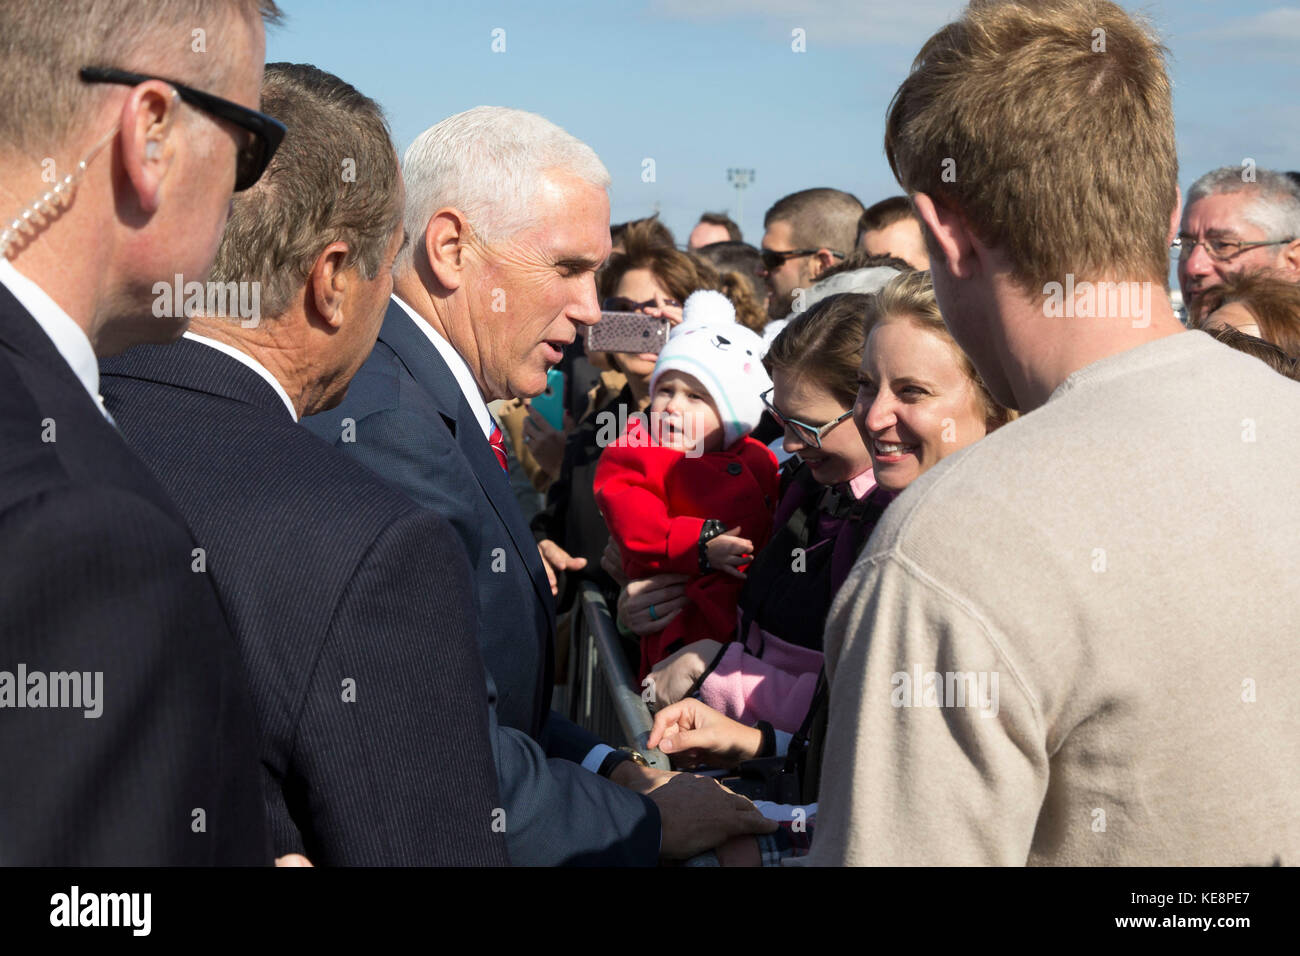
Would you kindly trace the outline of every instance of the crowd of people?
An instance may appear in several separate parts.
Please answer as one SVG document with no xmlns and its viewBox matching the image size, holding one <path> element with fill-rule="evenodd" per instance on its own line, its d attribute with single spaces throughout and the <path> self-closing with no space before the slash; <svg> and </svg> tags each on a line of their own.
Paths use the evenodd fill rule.
<svg viewBox="0 0 1300 956">
<path fill-rule="evenodd" d="M 703 213 L 683 246 L 656 216 L 610 226 L 609 173 L 591 147 L 535 113 L 481 106 L 433 123 L 398 157 L 379 103 L 311 64 L 262 63 L 274 0 L 73 1 L 80 29 L 60 30 L 70 11 L 27 0 L 5 4 L 0 199 L 17 214 L 0 236 L 0 762 L 0 864 L 14 865 L 1266 864 L 1300 858 L 1300 766 L 1293 623 L 1300 615 L 1300 502 L 1288 490 L 1300 456 L 1300 174 L 1231 166 L 1204 174 L 1180 197 L 1166 53 L 1147 26 L 1107 0 L 977 0 L 927 41 L 889 106 L 883 143 L 903 193 L 868 204 L 836 187 L 803 188 L 772 204 L 756 246 L 725 213 Z M 670 772 L 551 709 L 580 595 L 591 584 L 607 596 Z M 586 347 L 604 313 L 638 316 L 665 337 L 644 353 Z M 204 57 L 168 39 L 200 15 L 212 27 Z M 49 188 L 38 155 L 71 172 Z M 1168 292 L 1172 254 L 1185 316 Z"/>
</svg>

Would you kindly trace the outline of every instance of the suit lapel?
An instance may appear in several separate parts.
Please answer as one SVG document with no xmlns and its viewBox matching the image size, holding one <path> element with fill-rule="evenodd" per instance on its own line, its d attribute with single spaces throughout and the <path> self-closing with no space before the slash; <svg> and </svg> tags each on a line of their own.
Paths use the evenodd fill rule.
<svg viewBox="0 0 1300 956">
<path fill-rule="evenodd" d="M 37 365 L 70 389 L 74 386 L 77 392 L 86 396 L 91 407 L 95 407 L 93 401 L 89 399 L 84 385 L 33 316 L 24 308 L 6 287 L 0 284 L 0 344 L 13 353 Z M 101 413 L 95 408 L 96 415 Z"/>
<path fill-rule="evenodd" d="M 4 286 L 0 285 L 0 349 L 12 357 L 4 372 L 13 372 L 32 401 L 30 413 L 37 416 L 28 433 L 38 436 L 46 418 L 57 426 L 57 439 L 48 443 L 68 476 L 78 481 L 122 487 L 144 496 L 180 524 L 185 524 L 169 497 L 144 463 L 131 451 L 118 429 L 108 422 L 82 382 L 38 323 Z"/>
<path fill-rule="evenodd" d="M 508 533 L 532 582 L 536 595 L 547 610 L 548 628 L 554 627 L 553 599 L 535 541 L 526 525 L 510 487 L 507 473 L 502 470 L 455 377 L 426 335 L 396 302 L 391 302 L 379 337 L 396 355 L 417 383 L 430 395 L 470 466 L 480 487 Z"/>
</svg>

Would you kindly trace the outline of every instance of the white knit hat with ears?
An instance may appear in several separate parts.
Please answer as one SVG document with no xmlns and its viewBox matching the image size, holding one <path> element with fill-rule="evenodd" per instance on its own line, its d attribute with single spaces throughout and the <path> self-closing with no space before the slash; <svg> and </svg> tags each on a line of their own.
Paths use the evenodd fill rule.
<svg viewBox="0 0 1300 956">
<path fill-rule="evenodd" d="M 651 376 L 650 389 L 652 396 L 661 375 L 670 370 L 683 372 L 696 378 L 708 393 L 718 411 L 724 432 L 724 449 L 756 428 L 764 410 L 760 395 L 773 385 L 761 361 L 766 346 L 760 336 L 736 322 L 713 324 L 697 322 L 688 327 L 684 319 L 661 352 Z M 730 303 L 718 293 L 696 292 L 687 300 L 686 309 L 690 309 L 693 299 L 700 295 L 719 296 L 730 307 Z"/>
</svg>

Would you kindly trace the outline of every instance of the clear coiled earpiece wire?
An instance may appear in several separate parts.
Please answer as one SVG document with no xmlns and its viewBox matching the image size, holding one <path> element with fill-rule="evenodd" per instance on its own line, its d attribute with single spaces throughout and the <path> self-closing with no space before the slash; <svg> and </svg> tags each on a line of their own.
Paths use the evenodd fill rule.
<svg viewBox="0 0 1300 956">
<path fill-rule="evenodd" d="M 12 257 L 21 244 L 25 245 L 34 239 L 42 228 L 55 218 L 59 212 L 70 204 L 81 181 L 94 157 L 108 145 L 117 134 L 119 128 L 116 124 L 113 129 L 94 146 L 81 160 L 74 169 L 22 210 L 20 214 L 0 232 L 0 255 L 7 259 Z"/>
</svg>

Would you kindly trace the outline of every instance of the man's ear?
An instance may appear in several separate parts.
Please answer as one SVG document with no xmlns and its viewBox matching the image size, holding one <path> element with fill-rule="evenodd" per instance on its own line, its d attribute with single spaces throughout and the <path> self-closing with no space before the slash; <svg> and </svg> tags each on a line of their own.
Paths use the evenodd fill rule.
<svg viewBox="0 0 1300 956">
<path fill-rule="evenodd" d="M 444 208 L 438 210 L 429 220 L 423 235 L 423 253 L 432 275 L 445 290 L 454 291 L 460 287 L 464 278 L 464 255 L 469 235 L 468 224 L 461 212 L 454 208 Z M 420 251 L 416 250 L 416 259 L 420 258 Z"/>
<path fill-rule="evenodd" d="M 1292 240 L 1289 244 L 1282 247 L 1281 258 L 1282 271 L 1289 274 L 1291 281 L 1300 281 L 1300 238 Z"/>
<path fill-rule="evenodd" d="M 176 119 L 181 101 L 175 91 L 163 81 L 149 81 L 133 89 L 123 104 L 119 118 L 122 164 L 141 208 L 147 213 L 154 213 L 161 204 L 162 185 L 179 149 L 184 147 Z"/>
<path fill-rule="evenodd" d="M 824 248 L 820 248 L 813 257 L 810 257 L 810 275 L 815 278 L 828 269 L 836 263 L 836 256 L 828 249 Z"/>
<path fill-rule="evenodd" d="M 308 278 L 309 298 L 322 322 L 337 329 L 343 321 L 343 308 L 350 280 L 354 277 L 348 274 L 345 265 L 350 250 L 346 242 L 336 241 L 325 247 L 314 262 Z"/>
<path fill-rule="evenodd" d="M 957 211 L 946 205 L 937 202 L 926 193 L 918 192 L 913 195 L 914 206 L 925 227 L 924 231 L 927 237 L 927 248 L 932 262 L 937 259 L 943 262 L 947 272 L 955 278 L 963 279 L 972 277 L 977 266 L 977 256 L 974 241 L 975 237 L 963 216 Z"/>
</svg>

